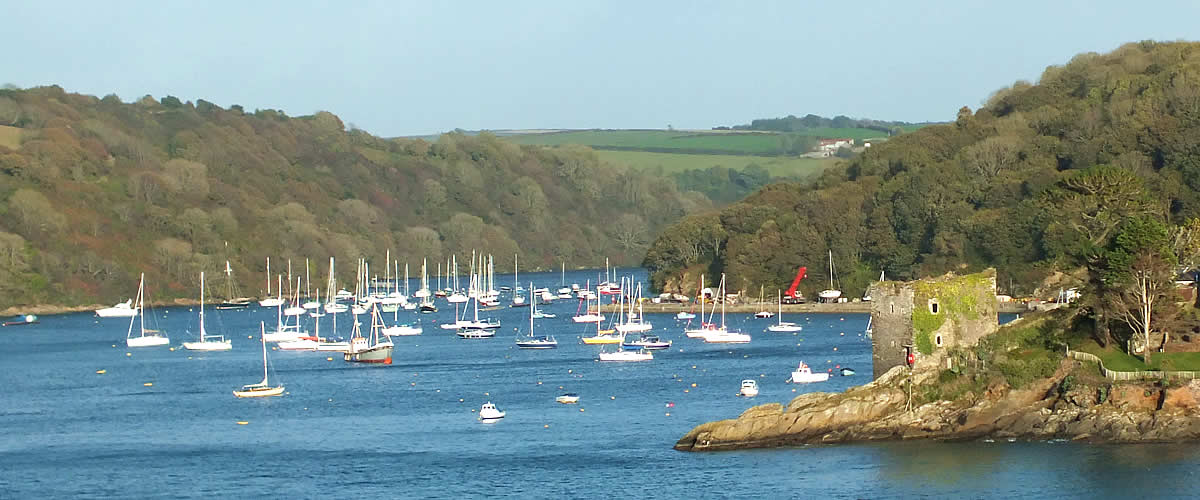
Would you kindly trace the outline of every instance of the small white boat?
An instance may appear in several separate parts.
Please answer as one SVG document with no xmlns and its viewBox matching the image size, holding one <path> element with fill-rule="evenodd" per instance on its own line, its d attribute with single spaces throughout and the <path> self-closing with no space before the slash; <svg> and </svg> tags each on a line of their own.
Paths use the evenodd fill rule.
<svg viewBox="0 0 1200 500">
<path fill-rule="evenodd" d="M 423 329 L 419 324 L 415 326 L 406 324 L 404 325 L 397 325 L 389 327 L 383 329 L 383 333 L 388 336 L 411 336 L 420 335 L 423 333 Z"/>
<path fill-rule="evenodd" d="M 279 297 L 275 297 L 273 298 L 268 298 L 260 300 L 259 303 L 260 307 L 278 307 L 284 303 L 283 299 Z"/>
<path fill-rule="evenodd" d="M 535 309 L 533 316 L 536 319 L 551 319 L 556 318 L 556 315 L 552 313 L 548 313 L 543 311 L 539 309 Z"/>
<path fill-rule="evenodd" d="M 757 311 L 754 316 L 756 318 L 762 319 L 774 317 L 775 313 L 768 311 Z"/>
<path fill-rule="evenodd" d="M 497 408 L 492 402 L 487 402 L 481 406 L 478 416 L 478 421 L 485 423 L 493 423 L 505 418 L 506 413 L 497 409 Z"/>
<path fill-rule="evenodd" d="M 284 386 L 271 387 L 268 380 L 267 365 L 267 354 L 265 346 L 266 341 L 262 339 L 263 369 L 264 377 L 261 382 L 243 386 L 241 390 L 236 390 L 232 392 L 236 397 L 241 398 L 278 396 L 284 392 Z M 260 332 L 265 334 L 265 325 L 260 322 Z"/>
<path fill-rule="evenodd" d="M 739 396 L 749 397 L 753 397 L 757 395 L 759 391 L 756 381 L 752 379 L 746 379 L 741 382 L 741 388 L 740 386 Z"/>
<path fill-rule="evenodd" d="M 839 373 L 843 376 L 851 376 L 855 374 L 854 370 L 850 368 L 841 368 Z"/>
<path fill-rule="evenodd" d="M 599 352 L 599 361 L 627 362 L 644 361 L 653 360 L 653 354 L 649 351 L 643 349 L 635 351 L 620 349 L 614 352 Z"/>
<path fill-rule="evenodd" d="M 144 289 L 144 273 L 142 273 L 140 279 L 138 293 L 134 300 L 136 304 L 135 310 L 139 313 L 131 317 L 126 343 L 128 347 L 141 347 L 162 346 L 169 345 L 169 339 L 167 335 L 157 330 L 145 328 L 145 321 L 144 304 L 145 300 Z M 140 336 L 133 336 L 132 331 L 135 321 L 134 316 L 140 320 L 139 326 L 140 332 Z"/>
<path fill-rule="evenodd" d="M 661 350 L 670 348 L 672 342 L 669 340 L 661 340 L 660 337 L 642 334 L 636 339 L 626 337 L 621 344 L 623 348 L 654 350 Z"/>
<path fill-rule="evenodd" d="M 277 343 L 277 348 L 281 350 L 294 351 L 317 351 L 320 342 L 314 337 L 304 337 L 293 340 L 283 341 Z"/>
<path fill-rule="evenodd" d="M 693 313 L 682 311 L 675 315 L 675 320 L 688 320 L 693 319 L 697 316 Z"/>
<path fill-rule="evenodd" d="M 137 313 L 137 309 L 133 305 L 133 299 L 129 299 L 121 303 L 119 303 L 111 307 L 99 309 L 95 311 L 96 315 L 103 318 L 114 317 L 134 317 Z"/>
<path fill-rule="evenodd" d="M 767 330 L 773 332 L 797 332 L 802 330 L 801 326 L 791 322 L 782 322 L 782 298 L 780 294 L 778 303 L 779 313 L 779 319 L 777 324 L 768 326 Z"/>
<path fill-rule="evenodd" d="M 579 399 L 578 394 L 572 393 L 567 393 L 556 397 L 555 401 L 562 404 L 573 404 L 578 403 Z"/>
<path fill-rule="evenodd" d="M 494 337 L 495 333 L 493 329 L 471 328 L 465 328 L 457 330 L 456 335 L 461 338 L 475 339 L 490 338 Z"/>
<path fill-rule="evenodd" d="M 798 368 L 792 372 L 789 382 L 794 383 L 803 383 L 822 382 L 827 381 L 829 377 L 829 373 L 814 373 L 808 365 L 801 361 Z"/>
</svg>

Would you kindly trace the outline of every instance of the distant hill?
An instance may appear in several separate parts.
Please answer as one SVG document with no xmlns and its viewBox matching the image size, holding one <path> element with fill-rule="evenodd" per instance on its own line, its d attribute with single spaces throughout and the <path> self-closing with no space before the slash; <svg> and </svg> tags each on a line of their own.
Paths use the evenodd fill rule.
<svg viewBox="0 0 1200 500">
<path fill-rule="evenodd" d="M 775 183 L 719 211 L 685 218 L 662 234 L 649 249 L 645 263 L 651 272 L 654 286 L 674 291 L 685 273 L 728 274 L 732 289 L 786 288 L 799 266 L 808 266 L 808 277 L 800 286 L 809 295 L 830 286 L 828 252 L 833 255 L 834 285 L 855 298 L 884 270 L 888 278 L 905 279 L 997 267 L 1001 290 L 1012 294 L 1031 293 L 1045 277 L 1060 269 L 1069 271 L 1122 257 L 1133 236 L 1119 242 L 1116 235 L 1145 226 L 1144 234 L 1170 231 L 1173 241 L 1186 241 L 1200 208 L 1200 44 L 1147 42 L 1124 45 L 1110 54 L 1081 54 L 1062 66 L 1049 67 L 1036 85 L 1021 81 L 994 94 L 979 111 L 961 108 L 954 123 L 930 126 L 892 138 L 825 172 L 816 183 Z M 1180 263 L 1195 266 L 1195 255 L 1179 250 Z"/>
<path fill-rule="evenodd" d="M 900 121 L 888 121 L 868 119 L 856 119 L 843 116 L 828 118 L 809 114 L 803 117 L 789 115 L 785 117 L 756 119 L 749 124 L 730 127 L 716 127 L 720 129 L 789 132 L 826 138 L 841 138 L 845 137 L 859 139 L 894 135 L 915 130 L 934 123 L 912 123 Z"/>
<path fill-rule="evenodd" d="M 152 299 L 194 296 L 200 270 L 216 276 L 228 258 L 241 290 L 256 296 L 264 286 L 266 257 L 275 261 L 313 259 L 321 283 L 329 256 L 339 259 L 339 281 L 353 287 L 354 261 L 361 256 L 373 261 L 372 272 L 383 272 L 385 250 L 417 275 L 422 257 L 431 266 L 455 253 L 463 260 L 473 249 L 491 253 L 504 263 L 520 252 L 522 267 L 595 266 L 608 257 L 618 265 L 637 265 L 657 231 L 686 214 L 712 209 L 712 202 L 700 192 L 680 193 L 674 181 L 601 160 L 587 147 L 544 148 L 518 145 L 489 134 L 444 134 L 435 141 L 379 138 L 359 130 L 347 131 L 339 118 L 328 111 L 294 118 L 272 109 L 249 112 L 236 105 L 226 109 L 203 100 L 185 102 L 173 96 L 124 102 L 112 95 L 102 98 L 70 93 L 54 86 L 0 91 L 0 309 L 10 305 L 112 303 L 135 292 L 138 273 L 146 271 Z"/>
</svg>

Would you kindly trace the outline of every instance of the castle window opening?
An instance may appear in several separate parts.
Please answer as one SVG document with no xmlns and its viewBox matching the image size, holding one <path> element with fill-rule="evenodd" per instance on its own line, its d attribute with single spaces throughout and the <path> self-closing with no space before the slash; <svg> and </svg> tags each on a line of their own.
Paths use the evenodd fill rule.
<svg viewBox="0 0 1200 500">
<path fill-rule="evenodd" d="M 932 314 L 939 314 L 939 306 L 937 298 L 929 300 L 929 309 Z"/>
<path fill-rule="evenodd" d="M 943 342 L 942 339 L 942 335 L 938 334 L 935 338 L 935 342 L 936 346 L 941 347 Z"/>
</svg>

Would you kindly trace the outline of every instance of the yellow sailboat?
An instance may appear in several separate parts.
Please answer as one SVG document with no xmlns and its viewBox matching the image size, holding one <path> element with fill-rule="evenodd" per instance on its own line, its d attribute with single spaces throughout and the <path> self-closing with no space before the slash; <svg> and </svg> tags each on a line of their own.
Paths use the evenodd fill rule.
<svg viewBox="0 0 1200 500">
<path fill-rule="evenodd" d="M 591 345 L 604 344 L 618 344 L 622 342 L 623 337 L 616 334 L 614 329 L 605 330 L 601 330 L 601 321 L 596 321 L 597 331 L 595 336 L 582 338 L 583 343 Z M 597 314 L 599 314 L 600 298 L 600 294 L 597 292 Z"/>
</svg>

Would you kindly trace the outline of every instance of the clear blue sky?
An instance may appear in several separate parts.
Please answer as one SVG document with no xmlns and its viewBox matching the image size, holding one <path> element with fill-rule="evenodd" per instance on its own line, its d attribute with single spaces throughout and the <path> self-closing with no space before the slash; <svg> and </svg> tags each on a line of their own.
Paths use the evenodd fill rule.
<svg viewBox="0 0 1200 500">
<path fill-rule="evenodd" d="M 450 1 L 402 2 L 134 1 L 94 2 L 45 0 L 4 2 L 1 12 L 8 47 L 0 67 L 0 82 L 25 87 L 55 83 L 70 91 L 102 96 L 113 92 L 128 102 L 147 94 L 275 109 L 299 116 L 325 109 L 374 134 L 388 136 L 434 133 L 459 128 L 698 128 L 745 123 L 754 118 L 809 113 L 910 121 L 951 120 L 959 106 L 977 107 L 990 93 L 1019 79 L 1036 80 L 1047 65 L 1062 64 L 1079 52 L 1107 52 L 1128 41 L 1200 39 L 1200 2 L 1056 1 L 837 2 L 633 1 Z"/>
</svg>

